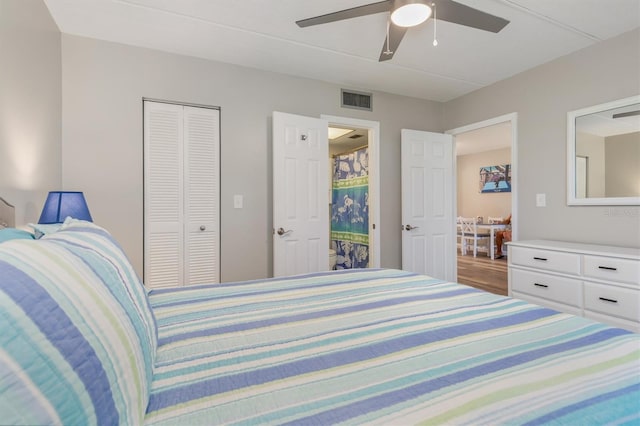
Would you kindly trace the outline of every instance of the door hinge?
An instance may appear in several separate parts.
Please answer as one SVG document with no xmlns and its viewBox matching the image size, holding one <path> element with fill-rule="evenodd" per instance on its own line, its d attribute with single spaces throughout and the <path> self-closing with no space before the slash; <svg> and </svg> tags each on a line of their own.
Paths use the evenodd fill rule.
<svg viewBox="0 0 640 426">
<path fill-rule="evenodd" d="M 372 229 L 374 229 L 375 231 L 376 227 L 375 223 L 373 224 L 372 225 Z"/>
</svg>

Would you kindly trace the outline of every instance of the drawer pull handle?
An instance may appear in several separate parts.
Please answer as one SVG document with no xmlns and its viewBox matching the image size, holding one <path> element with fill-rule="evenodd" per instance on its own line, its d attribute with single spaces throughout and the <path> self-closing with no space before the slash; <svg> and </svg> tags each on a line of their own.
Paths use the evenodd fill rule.
<svg viewBox="0 0 640 426">
<path fill-rule="evenodd" d="M 600 266 L 597 268 L 604 270 L 617 271 L 617 268 L 614 267 Z"/>
<path fill-rule="evenodd" d="M 547 261 L 547 258 L 537 257 L 534 256 L 533 258 L 534 260 Z"/>
<path fill-rule="evenodd" d="M 534 283 L 534 285 L 539 287 L 548 288 L 548 285 L 538 283 Z"/>
<path fill-rule="evenodd" d="M 607 302 L 613 303 L 617 303 L 617 300 L 601 297 L 598 298 L 601 300 Z"/>
</svg>

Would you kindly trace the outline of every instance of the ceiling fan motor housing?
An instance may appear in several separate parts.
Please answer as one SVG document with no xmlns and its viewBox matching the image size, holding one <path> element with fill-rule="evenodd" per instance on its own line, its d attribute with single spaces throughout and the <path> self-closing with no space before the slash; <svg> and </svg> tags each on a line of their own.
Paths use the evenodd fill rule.
<svg viewBox="0 0 640 426">
<path fill-rule="evenodd" d="M 427 20 L 432 15 L 432 8 L 423 0 L 393 0 L 391 11 L 391 21 L 396 25 L 403 27 L 410 27 L 418 25 Z"/>
</svg>

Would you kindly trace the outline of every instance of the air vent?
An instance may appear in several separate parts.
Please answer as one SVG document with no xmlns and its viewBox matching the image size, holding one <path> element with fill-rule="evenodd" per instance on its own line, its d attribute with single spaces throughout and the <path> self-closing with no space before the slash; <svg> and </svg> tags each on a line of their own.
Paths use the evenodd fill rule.
<svg viewBox="0 0 640 426">
<path fill-rule="evenodd" d="M 341 89 L 341 106 L 345 108 L 349 108 L 363 110 L 372 111 L 372 94 L 370 93 L 361 92 L 350 90 Z"/>
</svg>

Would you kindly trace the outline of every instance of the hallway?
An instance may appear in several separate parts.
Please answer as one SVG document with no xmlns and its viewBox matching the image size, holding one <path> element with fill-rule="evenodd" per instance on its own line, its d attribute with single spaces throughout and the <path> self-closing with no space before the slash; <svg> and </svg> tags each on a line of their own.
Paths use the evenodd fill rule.
<svg viewBox="0 0 640 426">
<path fill-rule="evenodd" d="M 471 253 L 465 256 L 458 254 L 457 259 L 457 279 L 459 283 L 464 284 L 490 292 L 501 295 L 507 295 L 508 290 L 507 267 L 507 258 L 498 259 L 492 260 L 483 254 L 479 254 L 475 259 Z"/>
</svg>

